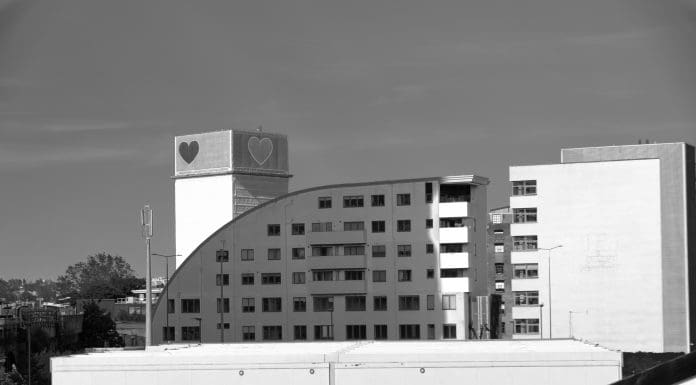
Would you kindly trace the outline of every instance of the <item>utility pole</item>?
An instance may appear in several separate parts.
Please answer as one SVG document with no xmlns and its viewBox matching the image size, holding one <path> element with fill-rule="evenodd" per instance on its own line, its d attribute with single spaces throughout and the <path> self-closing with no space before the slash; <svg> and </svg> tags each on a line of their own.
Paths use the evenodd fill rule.
<svg viewBox="0 0 696 385">
<path fill-rule="evenodd" d="M 563 247 L 563 245 L 557 245 L 550 248 L 538 248 L 538 250 L 544 250 L 548 251 L 548 288 L 549 320 L 549 339 L 552 339 L 552 319 L 551 296 L 551 251 L 555 249 Z"/>
<path fill-rule="evenodd" d="M 168 338 L 170 337 L 169 332 L 169 316 L 170 312 L 169 303 L 169 290 L 168 286 L 169 280 L 169 273 L 168 262 L 169 258 L 173 257 L 180 256 L 179 254 L 169 255 L 164 255 L 156 253 L 152 253 L 153 256 L 165 257 L 166 280 L 167 279 L 164 290 L 166 291 L 166 332 L 165 336 L 167 340 L 166 342 L 171 343 L 172 338 Z"/>
<path fill-rule="evenodd" d="M 151 287 L 151 254 L 150 245 L 153 234 L 153 219 L 152 210 L 149 205 L 146 204 L 141 212 L 141 216 L 142 234 L 146 241 L 146 320 L 145 342 L 146 348 L 151 346 L 152 340 L 152 333 L 151 326 L 152 328 L 151 300 L 152 296 Z"/>
</svg>

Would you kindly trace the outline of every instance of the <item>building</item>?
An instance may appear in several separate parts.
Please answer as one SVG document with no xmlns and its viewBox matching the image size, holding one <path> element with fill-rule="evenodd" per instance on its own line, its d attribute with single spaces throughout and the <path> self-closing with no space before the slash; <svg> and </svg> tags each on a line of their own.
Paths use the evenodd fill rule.
<svg viewBox="0 0 696 385">
<path fill-rule="evenodd" d="M 120 385 L 150 383 L 175 385 L 208 384 L 331 384 L 358 385 L 375 383 L 387 385 L 396 384 L 440 384 L 444 385 L 475 384 L 482 385 L 508 383 L 523 385 L 555 384 L 580 385 L 608 384 L 621 378 L 622 353 L 573 340 L 533 341 L 380 341 L 350 342 L 176 345 L 152 347 L 145 350 L 109 351 L 51 358 L 52 385 L 83 384 Z"/>
<path fill-rule="evenodd" d="M 235 130 L 220 131 L 175 137 L 174 172 L 175 206 L 176 264 L 177 268 L 190 253 L 212 233 L 238 215 L 260 204 L 287 193 L 289 175 L 287 138 L 283 135 L 259 131 L 251 132 Z"/>
<path fill-rule="evenodd" d="M 517 266 L 517 270 L 513 271 L 511 261 L 512 239 L 510 235 L 510 225 L 512 221 L 511 209 L 506 206 L 490 210 L 487 229 L 488 293 L 490 293 L 491 331 L 491 338 L 506 339 L 512 338 L 514 327 L 511 309 L 514 299 L 511 289 L 513 274 L 536 274 L 532 266 Z"/>
<path fill-rule="evenodd" d="M 487 178 L 471 175 L 345 184 L 311 188 L 287 194 L 247 210 L 209 234 L 187 257 L 171 278 L 156 307 L 153 320 L 153 343 L 196 341 L 210 342 L 389 339 L 465 339 L 470 331 L 469 291 L 486 292 L 485 255 L 487 213 L 486 200 Z M 177 208 L 184 204 L 177 196 Z M 195 200 L 205 198 L 188 195 Z"/>
<path fill-rule="evenodd" d="M 696 254 L 694 147 L 684 143 L 660 144 L 564 149 L 560 164 L 510 167 L 512 223 L 510 228 L 513 244 L 511 259 L 515 271 L 523 266 L 536 266 L 537 274 L 516 275 L 511 284 L 514 297 L 512 312 L 514 323 L 513 338 L 539 338 L 539 331 L 544 338 L 578 338 L 625 351 L 668 352 L 689 352 L 696 338 Z"/>
</svg>

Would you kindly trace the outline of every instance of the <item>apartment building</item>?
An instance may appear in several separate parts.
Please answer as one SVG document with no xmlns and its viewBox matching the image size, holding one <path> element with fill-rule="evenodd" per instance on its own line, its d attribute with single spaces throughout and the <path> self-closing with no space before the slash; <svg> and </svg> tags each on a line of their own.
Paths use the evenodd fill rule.
<svg viewBox="0 0 696 385">
<path fill-rule="evenodd" d="M 694 147 L 684 143 L 667 143 L 603 147 L 563 149 L 561 164 L 510 167 L 512 223 L 510 229 L 512 244 L 511 263 L 515 272 L 511 284 L 512 294 L 513 338 L 578 338 L 622 351 L 687 352 L 692 349 L 695 337 L 696 283 L 694 169 Z"/>
<path fill-rule="evenodd" d="M 473 175 L 454 176 L 322 186 L 289 193 L 247 210 L 209 234 L 183 261 L 162 293 L 153 316 L 153 343 L 329 340 L 466 339 L 470 331 L 469 293 L 473 290 L 485 290 L 487 283 L 485 262 L 487 213 L 486 198 L 487 178 Z"/>
<path fill-rule="evenodd" d="M 490 338 L 497 339 L 511 339 L 514 326 L 511 309 L 513 302 L 513 297 L 511 289 L 513 274 L 536 274 L 532 266 L 523 266 L 519 265 L 514 267 L 511 263 L 511 252 L 513 248 L 512 238 L 510 234 L 510 225 L 512 221 L 512 215 L 509 206 L 489 210 L 487 229 L 488 292 L 490 296 Z"/>
</svg>

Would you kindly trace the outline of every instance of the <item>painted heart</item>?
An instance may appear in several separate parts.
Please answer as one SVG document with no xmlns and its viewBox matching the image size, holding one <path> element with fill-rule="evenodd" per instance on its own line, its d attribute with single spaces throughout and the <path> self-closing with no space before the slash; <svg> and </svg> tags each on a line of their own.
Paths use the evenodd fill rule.
<svg viewBox="0 0 696 385">
<path fill-rule="evenodd" d="M 248 144 L 248 149 L 251 156 L 259 165 L 263 165 L 270 157 L 272 153 L 273 149 L 273 145 L 272 141 L 268 138 L 259 139 L 259 138 L 254 136 L 249 139 Z"/>
<path fill-rule="evenodd" d="M 179 153 L 183 160 L 189 164 L 194 160 L 197 155 L 199 150 L 199 146 L 197 141 L 192 141 L 189 143 L 181 142 L 179 146 Z"/>
</svg>

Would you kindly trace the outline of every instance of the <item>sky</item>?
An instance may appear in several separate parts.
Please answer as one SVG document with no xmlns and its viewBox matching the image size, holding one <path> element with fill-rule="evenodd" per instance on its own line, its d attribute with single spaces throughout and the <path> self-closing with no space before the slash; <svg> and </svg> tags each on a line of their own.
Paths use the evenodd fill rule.
<svg viewBox="0 0 696 385">
<path fill-rule="evenodd" d="M 155 224 L 152 252 L 167 254 L 174 252 L 173 197 L 173 137 L 177 135 L 226 129 L 253 130 L 262 124 L 265 131 L 289 135 L 291 190 L 344 182 L 478 173 L 491 179 L 488 202 L 490 208 L 507 204 L 509 165 L 559 163 L 561 148 L 629 144 L 648 139 L 660 142 L 696 141 L 696 1 L 598 0 L 317 1 L 43 0 L 0 0 L 0 277 L 55 278 L 69 266 L 101 251 L 123 256 L 143 276 L 145 269 L 145 243 L 140 234 L 139 211 L 146 202 L 154 208 Z M 154 275 L 163 274 L 163 260 L 153 261 Z"/>
</svg>

